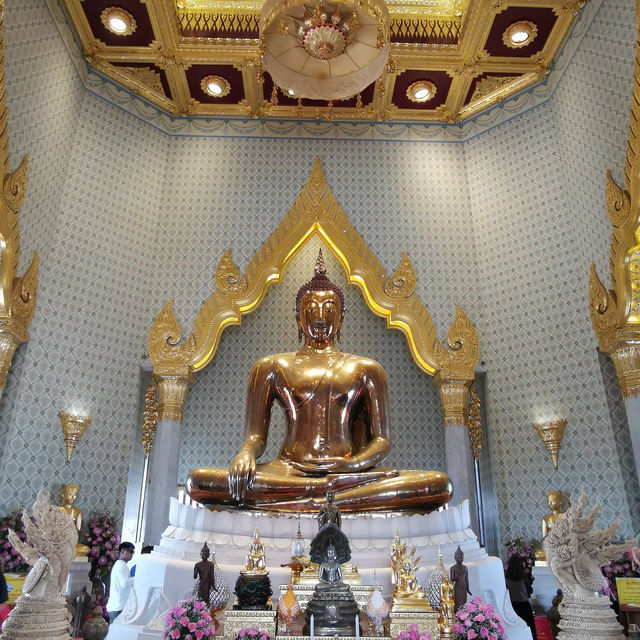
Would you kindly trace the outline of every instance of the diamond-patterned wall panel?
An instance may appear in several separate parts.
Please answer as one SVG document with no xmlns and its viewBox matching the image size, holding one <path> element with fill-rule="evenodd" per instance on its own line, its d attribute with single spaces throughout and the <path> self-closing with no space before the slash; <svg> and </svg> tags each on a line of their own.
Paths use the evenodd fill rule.
<svg viewBox="0 0 640 640">
<path fill-rule="evenodd" d="M 612 398 L 603 379 L 588 311 L 588 277 L 590 260 L 596 257 L 601 276 L 608 278 L 608 249 L 611 230 L 605 210 L 605 170 L 610 166 L 619 178 L 623 164 L 633 70 L 634 13 L 631 2 L 605 2 L 552 100 L 546 105 L 464 145 L 484 300 L 477 317 L 483 357 L 487 361 L 493 468 L 496 476 L 503 538 L 523 530 L 530 535 L 539 535 L 540 520 L 545 511 L 544 489 L 556 488 L 576 496 L 582 488 L 603 501 L 603 519 L 612 520 L 621 514 L 624 533 L 632 533 L 631 513 L 638 513 L 638 492 L 633 464 L 619 452 L 621 434 L 627 433 L 620 397 Z M 531 423 L 552 417 L 554 413 L 568 418 L 558 471 L 554 471 L 550 460 Z"/>
</svg>

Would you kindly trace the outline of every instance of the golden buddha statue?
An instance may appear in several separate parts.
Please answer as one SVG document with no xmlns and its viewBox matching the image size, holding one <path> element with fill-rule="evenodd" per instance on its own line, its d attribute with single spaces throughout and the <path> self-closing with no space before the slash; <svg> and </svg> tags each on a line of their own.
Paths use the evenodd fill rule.
<svg viewBox="0 0 640 640">
<path fill-rule="evenodd" d="M 398 530 L 396 530 L 394 539 L 391 545 L 391 551 L 390 555 L 392 574 L 392 584 L 398 584 L 399 573 L 400 569 L 399 560 L 406 552 L 406 544 L 402 541 Z"/>
<path fill-rule="evenodd" d="M 405 548 L 396 559 L 397 575 L 397 582 L 393 593 L 391 610 L 394 612 L 405 611 L 410 611 L 414 612 L 423 611 L 431 611 L 433 610 L 427 598 L 426 594 L 418 582 L 415 574 L 419 567 L 420 557 L 415 557 L 416 550 L 414 546 L 408 555 Z"/>
<path fill-rule="evenodd" d="M 82 527 L 82 510 L 75 506 L 75 502 L 78 496 L 79 486 L 73 483 L 70 483 L 63 486 L 61 494 L 62 505 L 58 508 L 67 513 L 73 520 L 79 535 Z M 86 557 L 89 553 L 89 547 L 79 543 L 76 546 L 76 557 Z"/>
<path fill-rule="evenodd" d="M 564 514 L 560 511 L 563 501 L 562 492 L 555 490 L 546 491 L 546 495 L 550 513 L 543 516 L 542 523 L 542 532 L 543 540 L 548 534 L 550 529 L 558 520 Z M 536 550 L 536 561 L 542 561 L 547 560 L 543 549 Z"/>
<path fill-rule="evenodd" d="M 266 567 L 266 561 L 265 557 L 264 546 L 259 537 L 259 532 L 257 527 L 254 532 L 254 536 L 249 548 L 249 552 L 246 558 L 246 566 L 239 572 L 244 575 L 264 575 L 268 574 Z"/>
<path fill-rule="evenodd" d="M 295 352 L 268 356 L 256 362 L 250 374 L 248 387 L 244 443 L 228 468 L 199 468 L 191 471 L 186 482 L 191 499 L 207 505 L 236 505 L 280 511 L 315 511 L 324 505 L 327 490 L 335 493 L 335 502 L 343 512 L 382 510 L 407 510 L 428 512 L 448 502 L 452 493 L 451 483 L 444 473 L 413 470 L 397 470 L 375 467 L 388 456 L 390 447 L 388 395 L 386 375 L 380 364 L 368 358 L 340 352 L 336 347 L 344 314 L 344 296 L 340 288 L 329 280 L 320 252 L 313 278 L 299 289 L 296 301 L 296 316 L 302 348 Z M 265 450 L 271 414 L 275 402 L 283 408 L 286 421 L 284 441 L 277 459 L 263 464 L 255 463 Z"/>
<path fill-rule="evenodd" d="M 439 620 L 440 630 L 442 639 L 454 637 L 453 625 L 456 620 L 455 615 L 455 603 L 454 588 L 449 578 L 448 573 L 444 571 L 442 577 L 442 582 L 440 588 L 440 596 L 441 606 Z"/>
</svg>

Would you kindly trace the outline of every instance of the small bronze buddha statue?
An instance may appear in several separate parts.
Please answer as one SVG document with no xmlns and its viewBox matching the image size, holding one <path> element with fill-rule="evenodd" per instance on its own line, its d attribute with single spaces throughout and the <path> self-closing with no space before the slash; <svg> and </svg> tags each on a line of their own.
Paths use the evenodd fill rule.
<svg viewBox="0 0 640 640">
<path fill-rule="evenodd" d="M 454 555 L 455 564 L 450 567 L 450 579 L 454 586 L 455 608 L 455 612 L 465 605 L 467 600 L 467 595 L 472 595 L 469 588 L 468 569 L 463 563 L 464 555 L 462 549 L 458 546 Z"/>
<path fill-rule="evenodd" d="M 250 374 L 248 387 L 244 443 L 228 468 L 199 468 L 191 471 L 187 481 L 188 494 L 196 501 L 209 505 L 235 505 L 279 511 L 316 512 L 324 503 L 325 492 L 330 491 L 343 512 L 386 510 L 428 512 L 447 503 L 451 497 L 452 485 L 445 473 L 414 470 L 398 470 L 376 467 L 388 456 L 390 445 L 388 394 L 386 375 L 381 365 L 369 358 L 340 352 L 336 347 L 345 310 L 343 291 L 327 277 L 321 253 L 311 280 L 300 288 L 296 300 L 296 315 L 299 337 L 305 343 L 297 352 L 266 356 L 255 364 Z M 265 452 L 273 404 L 279 404 L 285 415 L 285 437 L 278 458 L 259 465 L 256 460 Z"/>
<path fill-rule="evenodd" d="M 194 565 L 194 574 L 193 576 L 196 581 L 193 592 L 197 599 L 203 601 L 209 606 L 210 604 L 210 594 L 212 589 L 215 589 L 215 564 L 209 560 L 210 556 L 210 549 L 205 541 L 200 553 L 201 560 Z"/>
<path fill-rule="evenodd" d="M 70 483 L 63 486 L 61 493 L 61 498 L 62 504 L 59 508 L 67 513 L 73 520 L 79 534 L 81 533 L 82 523 L 82 510 L 75 506 L 75 502 L 78 496 L 79 486 L 73 483 Z M 89 553 L 89 547 L 83 544 L 76 543 L 76 557 L 86 557 Z"/>
</svg>

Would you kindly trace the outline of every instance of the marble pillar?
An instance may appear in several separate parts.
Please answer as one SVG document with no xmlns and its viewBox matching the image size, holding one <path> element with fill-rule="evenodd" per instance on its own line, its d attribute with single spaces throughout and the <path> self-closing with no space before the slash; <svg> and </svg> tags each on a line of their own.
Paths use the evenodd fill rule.
<svg viewBox="0 0 640 640">
<path fill-rule="evenodd" d="M 158 420 L 151 450 L 145 507 L 145 522 L 144 543 L 155 545 L 159 544 L 162 533 L 169 523 L 169 511 L 170 499 L 177 496 L 178 478 L 178 465 L 183 405 L 191 378 L 190 375 L 154 375 L 158 394 Z"/>
<path fill-rule="evenodd" d="M 477 534 L 478 530 L 478 524 L 475 469 L 467 427 L 459 424 L 445 426 L 445 449 L 446 471 L 453 485 L 453 493 L 452 504 L 460 504 L 468 498 L 471 520 L 471 527 Z"/>
</svg>

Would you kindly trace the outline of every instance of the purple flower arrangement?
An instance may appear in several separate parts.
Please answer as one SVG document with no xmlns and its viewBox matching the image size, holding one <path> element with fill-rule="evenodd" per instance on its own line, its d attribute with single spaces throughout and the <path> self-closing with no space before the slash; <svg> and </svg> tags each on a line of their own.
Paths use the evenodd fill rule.
<svg viewBox="0 0 640 640">
<path fill-rule="evenodd" d="M 244 627 L 237 633 L 236 640 L 269 640 L 269 634 L 264 630 L 260 630 L 256 627 Z"/>
<path fill-rule="evenodd" d="M 115 519 L 107 513 L 103 513 L 88 520 L 87 525 L 87 531 L 83 538 L 82 542 L 89 547 L 89 560 L 92 565 L 92 572 L 97 575 L 102 579 L 105 579 L 118 556 L 118 547 L 120 543 L 120 539 L 117 532 Z"/>
<path fill-rule="evenodd" d="M 626 552 L 618 558 L 605 565 L 601 570 L 607 585 L 603 588 L 603 592 L 617 602 L 618 599 L 616 584 L 616 578 L 629 577 L 640 577 L 640 574 L 635 569 L 631 552 Z"/>
<path fill-rule="evenodd" d="M 200 640 L 208 638 L 213 638 L 215 634 L 215 627 L 211 617 L 208 611 L 206 603 L 191 596 L 186 599 L 178 602 L 177 606 L 171 609 L 167 614 L 165 620 L 165 626 L 163 638 L 166 640 Z"/>
<path fill-rule="evenodd" d="M 399 633 L 396 640 L 432 640 L 432 636 L 427 632 L 420 632 L 417 624 L 412 624 L 408 630 L 404 630 Z"/>
<path fill-rule="evenodd" d="M 0 519 L 0 557 L 6 572 L 27 573 L 29 566 L 26 561 L 11 544 L 8 539 L 8 530 L 12 529 L 23 543 L 26 539 L 21 515 L 17 512 L 16 514 Z"/>
<path fill-rule="evenodd" d="M 492 606 L 483 602 L 480 598 L 476 597 L 469 603 L 460 608 L 456 614 L 456 620 L 453 625 L 456 640 L 504 640 L 505 636 L 505 632 L 501 617 L 497 614 Z"/>
<path fill-rule="evenodd" d="M 536 540 L 529 540 L 523 537 L 516 537 L 506 542 L 507 554 L 507 560 L 514 555 L 518 555 L 522 558 L 525 572 L 527 579 L 531 585 L 534 579 L 532 574 L 532 570 L 535 564 L 535 551 L 540 548 L 540 543 Z"/>
</svg>

